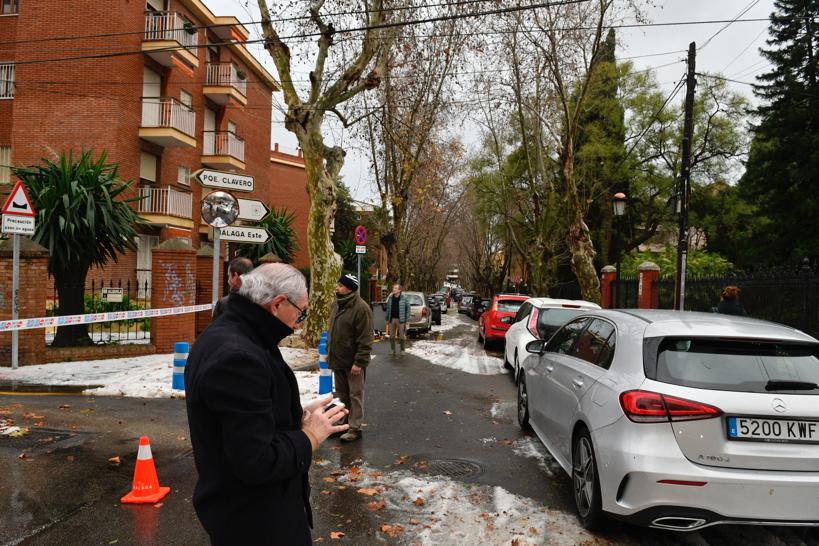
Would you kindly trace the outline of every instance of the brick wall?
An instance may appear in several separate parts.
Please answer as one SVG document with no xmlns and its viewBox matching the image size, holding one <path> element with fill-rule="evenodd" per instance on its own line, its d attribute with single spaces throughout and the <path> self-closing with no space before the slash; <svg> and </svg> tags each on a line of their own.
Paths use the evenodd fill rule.
<svg viewBox="0 0 819 546">
<path fill-rule="evenodd" d="M 161 308 L 194 305 L 196 301 L 196 252 L 187 243 L 177 239 L 167 241 L 153 249 L 152 264 L 152 283 L 151 304 L 152 308 Z M 192 313 L 151 319 L 151 340 L 158 353 L 173 352 L 174 342 L 183 341 L 193 343 L 195 336 L 195 318 Z"/>
<path fill-rule="evenodd" d="M 310 200 L 307 191 L 307 181 L 303 158 L 276 151 L 278 144 L 270 154 L 270 178 L 272 190 L 268 205 L 277 209 L 285 208 L 289 211 L 295 213 L 293 225 L 299 247 L 292 265 L 300 268 L 309 266 L 309 256 L 307 244 L 307 231 Z"/>
<path fill-rule="evenodd" d="M 45 316 L 45 306 L 47 286 L 47 251 L 25 237 L 21 237 L 20 267 L 19 318 L 33 318 Z M 7 320 L 12 317 L 12 278 L 13 244 L 11 238 L 0 242 L 0 319 Z M 44 331 L 40 329 L 19 331 L 19 365 L 38 363 L 45 346 Z M 11 366 L 11 349 L 12 333 L 0 333 L 0 366 Z"/>
</svg>

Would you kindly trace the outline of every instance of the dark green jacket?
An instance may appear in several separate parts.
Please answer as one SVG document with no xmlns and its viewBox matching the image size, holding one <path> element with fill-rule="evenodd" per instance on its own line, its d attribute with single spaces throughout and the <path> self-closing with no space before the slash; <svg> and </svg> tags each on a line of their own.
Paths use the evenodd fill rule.
<svg viewBox="0 0 819 546">
<path fill-rule="evenodd" d="M 336 301 L 331 310 L 329 322 L 328 351 L 328 366 L 332 369 L 350 369 L 354 364 L 362 368 L 366 368 L 370 361 L 373 338 L 372 311 L 369 305 L 354 292 L 349 298 Z"/>
</svg>

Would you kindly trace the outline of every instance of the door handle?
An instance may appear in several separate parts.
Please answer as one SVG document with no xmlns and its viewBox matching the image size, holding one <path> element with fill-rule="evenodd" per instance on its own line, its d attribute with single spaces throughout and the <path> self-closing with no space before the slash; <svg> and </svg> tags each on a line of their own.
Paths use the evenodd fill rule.
<svg viewBox="0 0 819 546">
<path fill-rule="evenodd" d="M 572 384 L 577 388 L 582 388 L 584 384 L 583 380 L 578 378 L 579 379 L 576 379 L 572 380 Z"/>
<path fill-rule="evenodd" d="M 549 373 L 553 372 L 554 371 L 554 367 L 551 365 L 546 365 L 545 368 L 545 370 Z"/>
</svg>

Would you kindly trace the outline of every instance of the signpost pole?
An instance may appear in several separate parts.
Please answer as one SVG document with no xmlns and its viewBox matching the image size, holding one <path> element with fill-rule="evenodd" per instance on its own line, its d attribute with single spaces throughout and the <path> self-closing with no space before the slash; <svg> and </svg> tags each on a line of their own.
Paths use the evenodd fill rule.
<svg viewBox="0 0 819 546">
<path fill-rule="evenodd" d="M 357 278 L 359 282 L 358 285 L 358 294 L 360 298 L 361 292 L 361 254 L 357 254 Z"/>
<path fill-rule="evenodd" d="M 220 228 L 216 227 L 213 227 L 214 236 L 213 241 L 214 248 L 213 253 L 213 265 L 212 298 L 212 303 L 214 308 L 219 298 L 219 293 L 220 285 L 219 287 L 220 247 Z"/>
<path fill-rule="evenodd" d="M 13 270 L 12 274 L 13 278 L 12 285 L 12 321 L 17 321 L 19 318 L 19 280 L 20 258 L 20 234 L 13 234 Z M 19 352 L 19 330 L 12 330 L 11 364 L 13 370 L 18 368 Z"/>
</svg>

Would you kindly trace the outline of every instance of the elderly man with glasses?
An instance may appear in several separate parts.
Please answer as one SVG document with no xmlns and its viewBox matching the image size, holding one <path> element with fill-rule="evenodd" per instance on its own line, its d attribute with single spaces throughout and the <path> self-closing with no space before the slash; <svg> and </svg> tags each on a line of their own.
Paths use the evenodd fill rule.
<svg viewBox="0 0 819 546">
<path fill-rule="evenodd" d="M 308 297 L 304 276 L 290 265 L 267 263 L 242 276 L 241 288 L 230 296 L 224 314 L 204 331 L 193 346 L 185 371 L 186 403 L 195 464 L 199 475 L 192 499 L 196 512 L 213 545 L 242 544 L 287 544 L 310 545 L 312 520 L 308 474 L 314 450 L 331 434 L 344 432 L 349 426 L 335 424 L 345 417 L 347 410 L 340 407 L 326 408 L 332 399 L 330 395 L 302 407 L 296 377 L 281 355 L 278 344 L 306 318 Z"/>
</svg>

